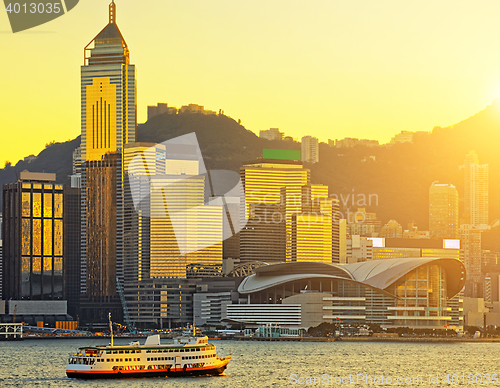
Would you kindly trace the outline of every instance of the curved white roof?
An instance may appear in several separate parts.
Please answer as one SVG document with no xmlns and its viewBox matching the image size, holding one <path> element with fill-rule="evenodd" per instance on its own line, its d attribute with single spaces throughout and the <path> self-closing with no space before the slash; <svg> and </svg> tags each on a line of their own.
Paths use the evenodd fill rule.
<svg viewBox="0 0 500 388">
<path fill-rule="evenodd" d="M 446 258 L 419 258 L 390 259 L 370 261 L 344 265 L 315 262 L 291 262 L 265 265 L 256 269 L 254 274 L 244 278 L 237 291 L 243 294 L 248 294 L 260 291 L 279 285 L 299 280 L 313 278 L 327 278 L 350 281 L 363 284 L 372 288 L 377 289 L 386 294 L 386 289 L 403 276 L 421 266 L 432 262 L 443 267 L 447 274 L 448 294 L 450 298 L 462 289 L 465 282 L 465 267 L 459 260 Z"/>
<path fill-rule="evenodd" d="M 421 266 L 432 262 L 439 265 L 442 265 L 447 273 L 448 289 L 449 295 L 458 293 L 462 288 L 465 282 L 465 267 L 459 260 L 447 258 L 435 258 L 431 257 L 425 258 L 417 257 L 419 258 L 406 258 L 394 259 L 376 260 L 358 263 L 343 265 L 353 276 L 358 281 L 384 290 L 403 276 Z"/>
</svg>

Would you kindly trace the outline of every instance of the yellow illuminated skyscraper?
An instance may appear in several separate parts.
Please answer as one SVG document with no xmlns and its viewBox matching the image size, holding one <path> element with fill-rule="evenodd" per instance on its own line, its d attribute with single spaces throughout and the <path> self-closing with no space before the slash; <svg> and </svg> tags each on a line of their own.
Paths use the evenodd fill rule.
<svg viewBox="0 0 500 388">
<path fill-rule="evenodd" d="M 310 170 L 303 167 L 302 162 L 289 160 L 278 160 L 262 159 L 243 165 L 240 169 L 240 174 L 244 192 L 241 197 L 244 198 L 245 205 L 242 208 L 244 218 L 248 218 L 250 204 L 261 204 L 268 205 L 281 203 L 281 188 L 288 186 L 303 186 L 309 184 L 310 174 Z"/>
<path fill-rule="evenodd" d="M 126 191 L 125 276 L 127 282 L 145 280 L 155 278 L 185 278 L 197 271 L 204 276 L 216 275 L 222 265 L 222 247 L 223 235 L 222 231 L 223 215 L 222 206 L 206 206 L 204 201 L 205 177 L 198 174 L 198 160 L 196 155 L 170 155 L 167 151 L 171 145 L 144 143 L 131 143 L 125 146 L 124 158 L 125 172 L 128 183 Z"/>
<path fill-rule="evenodd" d="M 320 185 L 307 185 L 301 187 L 301 205 L 297 212 L 290 214 L 291 221 L 289 243 L 291 256 L 289 257 L 293 261 L 319 261 L 331 263 L 334 262 L 339 262 L 338 254 L 338 224 L 334 225 L 337 220 L 334 219 L 337 208 L 337 201 L 328 197 L 328 186 Z M 286 187 L 283 192 L 288 191 Z"/>
<path fill-rule="evenodd" d="M 284 205 L 282 210 L 276 214 L 285 214 L 286 220 L 282 221 L 286 223 L 286 250 L 282 255 L 282 260 L 291 260 L 291 213 L 299 211 L 302 205 L 302 186 L 309 185 L 310 174 L 310 170 L 303 167 L 302 162 L 296 160 L 276 159 L 259 159 L 259 160 L 245 164 L 240 169 L 240 174 L 243 190 L 241 197 L 243 201 L 241 220 L 247 220 L 251 215 L 250 208 L 260 206 L 270 206 L 280 204 Z M 242 231 L 242 241 L 245 241 L 245 246 L 248 246 L 247 239 L 243 234 L 247 234 L 251 231 L 247 228 Z M 279 151 L 275 152 L 279 157 Z M 254 257 L 251 254 L 247 257 Z M 255 220 L 250 221 L 254 224 Z M 241 260 L 245 260 L 243 256 Z M 252 243 L 259 243 L 255 241 Z"/>
<path fill-rule="evenodd" d="M 465 167 L 464 180 L 465 189 L 464 192 L 464 216 L 470 220 L 468 223 L 475 226 L 482 225 L 486 225 L 489 223 L 488 214 L 488 164 L 480 165 L 477 153 L 472 150 L 466 156 L 464 167 Z"/>
<path fill-rule="evenodd" d="M 128 47 L 116 23 L 116 7 L 113 1 L 109 6 L 109 23 L 84 49 L 84 64 L 81 68 L 81 144 L 82 180 L 82 278 L 88 297 L 95 301 L 103 301 L 116 294 L 116 277 L 123 277 L 124 186 L 123 175 L 123 149 L 125 144 L 135 141 L 136 125 L 136 91 L 135 66 L 130 63 Z"/>
<path fill-rule="evenodd" d="M 429 229 L 431 238 L 438 238 L 455 239 L 459 237 L 459 232 L 458 197 L 458 193 L 454 185 L 448 184 L 441 184 L 434 182 L 429 189 Z"/>
<path fill-rule="evenodd" d="M 20 173 L 20 178 L 17 182 L 4 185 L 3 190 L 3 257 L 4 261 L 3 274 L 3 299 L 20 300 L 63 300 L 63 237 L 64 187 L 60 184 L 55 184 L 56 174 L 43 173 L 32 173 L 25 171 Z"/>
</svg>

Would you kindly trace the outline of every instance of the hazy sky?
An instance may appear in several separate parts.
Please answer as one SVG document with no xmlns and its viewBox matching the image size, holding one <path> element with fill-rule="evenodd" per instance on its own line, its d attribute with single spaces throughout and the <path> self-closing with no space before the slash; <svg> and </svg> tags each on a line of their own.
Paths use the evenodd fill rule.
<svg viewBox="0 0 500 388">
<path fill-rule="evenodd" d="M 235 0 L 117 0 L 117 23 L 131 51 L 131 62 L 137 66 L 138 94 L 138 123 L 146 121 L 147 105 L 165 102 L 174 107 L 194 103 L 216 111 L 220 109 L 252 131 L 277 127 L 290 136 L 314 135 L 323 140 L 348 137 L 370 138 L 386 142 L 400 130 L 430 130 L 434 127 L 454 124 L 482 110 L 500 95 L 500 1 L 425 0 L 416 1 L 386 0 L 253 0 L 249 1 Z M 47 142 L 71 140 L 80 133 L 80 67 L 83 62 L 83 48 L 107 24 L 109 0 L 80 0 L 79 4 L 66 15 L 46 24 L 21 33 L 12 34 L 6 13 L 0 11 L 0 163 L 7 159 L 13 162 L 31 153 L 38 154 Z"/>
</svg>

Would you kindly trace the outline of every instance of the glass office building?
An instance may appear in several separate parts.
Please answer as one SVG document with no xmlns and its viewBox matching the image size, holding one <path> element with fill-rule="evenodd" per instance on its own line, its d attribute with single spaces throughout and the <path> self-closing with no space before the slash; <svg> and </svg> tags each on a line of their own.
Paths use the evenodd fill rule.
<svg viewBox="0 0 500 388">
<path fill-rule="evenodd" d="M 26 171 L 20 174 L 20 178 L 18 182 L 7 184 L 3 186 L 3 221 L 2 225 L 3 245 L 3 295 L 4 299 L 23 300 L 61 300 L 64 296 L 63 258 L 64 236 L 63 228 L 64 206 L 64 186 L 55 182 L 55 174 L 37 173 L 30 173 Z"/>
<path fill-rule="evenodd" d="M 116 7 L 113 1 L 109 6 L 109 21 L 105 28 L 84 48 L 84 64 L 81 68 L 81 143 L 82 175 L 81 189 L 82 239 L 82 286 L 86 291 L 87 297 L 97 302 L 106 301 L 116 296 L 116 278 L 123 278 L 124 189 L 123 168 L 123 148 L 125 144 L 135 141 L 136 131 L 136 89 L 135 66 L 130 64 L 129 49 L 116 23 Z"/>
</svg>

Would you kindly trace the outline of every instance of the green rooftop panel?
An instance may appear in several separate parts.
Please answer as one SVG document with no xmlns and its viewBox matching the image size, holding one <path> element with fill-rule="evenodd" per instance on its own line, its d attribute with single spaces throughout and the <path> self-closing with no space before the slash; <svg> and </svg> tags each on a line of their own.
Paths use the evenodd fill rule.
<svg viewBox="0 0 500 388">
<path fill-rule="evenodd" d="M 296 160 L 300 161 L 301 159 L 301 151 L 299 150 L 290 150 L 270 149 L 263 149 L 263 151 L 262 155 L 264 159 L 268 159 L 291 160 Z"/>
</svg>

